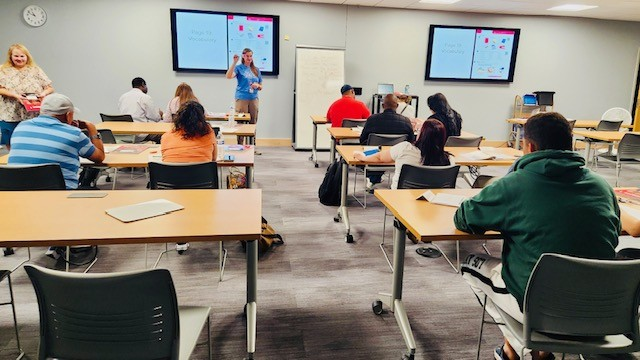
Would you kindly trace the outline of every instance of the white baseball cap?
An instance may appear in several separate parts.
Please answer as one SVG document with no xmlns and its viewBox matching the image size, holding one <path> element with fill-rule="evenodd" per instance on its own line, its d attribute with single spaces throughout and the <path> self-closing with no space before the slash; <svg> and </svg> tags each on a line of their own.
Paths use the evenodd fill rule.
<svg viewBox="0 0 640 360">
<path fill-rule="evenodd" d="M 40 113 L 44 115 L 62 115 L 72 111 L 77 113 L 77 110 L 74 106 L 70 98 L 62 94 L 57 93 L 53 93 L 46 96 L 43 100 L 41 104 Z"/>
</svg>

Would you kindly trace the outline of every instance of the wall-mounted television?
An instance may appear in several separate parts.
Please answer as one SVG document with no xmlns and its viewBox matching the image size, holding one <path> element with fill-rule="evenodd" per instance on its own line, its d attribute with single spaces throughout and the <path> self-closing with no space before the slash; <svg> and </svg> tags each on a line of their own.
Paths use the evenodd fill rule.
<svg viewBox="0 0 640 360">
<path fill-rule="evenodd" d="M 487 82 L 513 82 L 520 31 L 521 29 L 439 25 L 430 25 L 425 80 L 458 81 Z"/>
<path fill-rule="evenodd" d="M 173 66 L 173 71 L 225 73 L 233 60 L 234 53 L 241 56 L 243 48 L 250 48 L 253 52 L 254 63 L 260 70 L 263 75 L 279 75 L 279 16 L 178 9 L 170 9 L 171 23 Z"/>
</svg>

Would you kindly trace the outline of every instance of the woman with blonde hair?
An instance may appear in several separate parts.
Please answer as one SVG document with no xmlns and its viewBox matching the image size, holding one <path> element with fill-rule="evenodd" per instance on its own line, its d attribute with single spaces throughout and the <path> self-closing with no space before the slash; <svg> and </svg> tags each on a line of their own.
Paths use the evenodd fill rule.
<svg viewBox="0 0 640 360">
<path fill-rule="evenodd" d="M 194 101 L 199 102 L 198 98 L 195 96 L 191 86 L 183 82 L 176 88 L 175 94 L 173 99 L 168 102 L 167 108 L 163 115 L 163 122 L 173 122 L 174 118 L 182 104 L 183 104 L 189 101 Z"/>
<path fill-rule="evenodd" d="M 38 115 L 38 111 L 27 111 L 23 103 L 29 101 L 41 101 L 47 95 L 54 92 L 51 81 L 40 67 L 36 64 L 27 48 L 21 44 L 13 44 L 8 49 L 6 62 L 0 68 L 0 145 L 6 145 L 9 149 L 11 136 L 20 121 L 36 117 Z"/>
</svg>

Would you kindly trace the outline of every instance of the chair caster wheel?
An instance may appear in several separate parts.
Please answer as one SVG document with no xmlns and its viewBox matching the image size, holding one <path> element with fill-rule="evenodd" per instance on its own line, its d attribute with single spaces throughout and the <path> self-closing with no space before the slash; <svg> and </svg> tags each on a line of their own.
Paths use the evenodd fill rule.
<svg viewBox="0 0 640 360">
<path fill-rule="evenodd" d="M 348 243 L 352 243 L 354 242 L 353 237 L 353 235 L 351 234 L 347 234 L 346 237 L 346 242 Z"/>
<path fill-rule="evenodd" d="M 334 222 L 340 222 L 340 217 L 338 216 L 336 216 L 333 218 Z"/>
<path fill-rule="evenodd" d="M 380 315 L 384 312 L 383 305 L 382 301 L 378 299 L 372 303 L 372 309 L 375 315 Z"/>
<path fill-rule="evenodd" d="M 13 248 L 6 248 L 3 250 L 4 256 L 9 256 L 14 254 L 15 253 Z"/>
<path fill-rule="evenodd" d="M 318 168 L 319 166 L 320 165 L 316 163 L 314 166 L 316 167 L 314 168 Z"/>
</svg>

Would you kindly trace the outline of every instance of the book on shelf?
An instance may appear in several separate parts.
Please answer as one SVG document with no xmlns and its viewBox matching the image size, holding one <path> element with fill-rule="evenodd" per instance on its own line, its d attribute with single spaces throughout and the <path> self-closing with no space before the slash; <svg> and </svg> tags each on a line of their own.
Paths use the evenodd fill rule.
<svg viewBox="0 0 640 360">
<path fill-rule="evenodd" d="M 435 204 L 455 207 L 459 207 L 462 202 L 468 198 L 462 195 L 453 194 L 440 192 L 436 194 L 431 191 L 432 190 L 427 190 L 419 196 L 416 200 L 425 200 Z"/>
<path fill-rule="evenodd" d="M 114 208 L 105 210 L 107 214 L 121 221 L 126 223 L 159 216 L 168 214 L 172 212 L 184 209 L 182 205 L 170 201 L 165 199 L 158 199 L 150 201 Z"/>
</svg>

